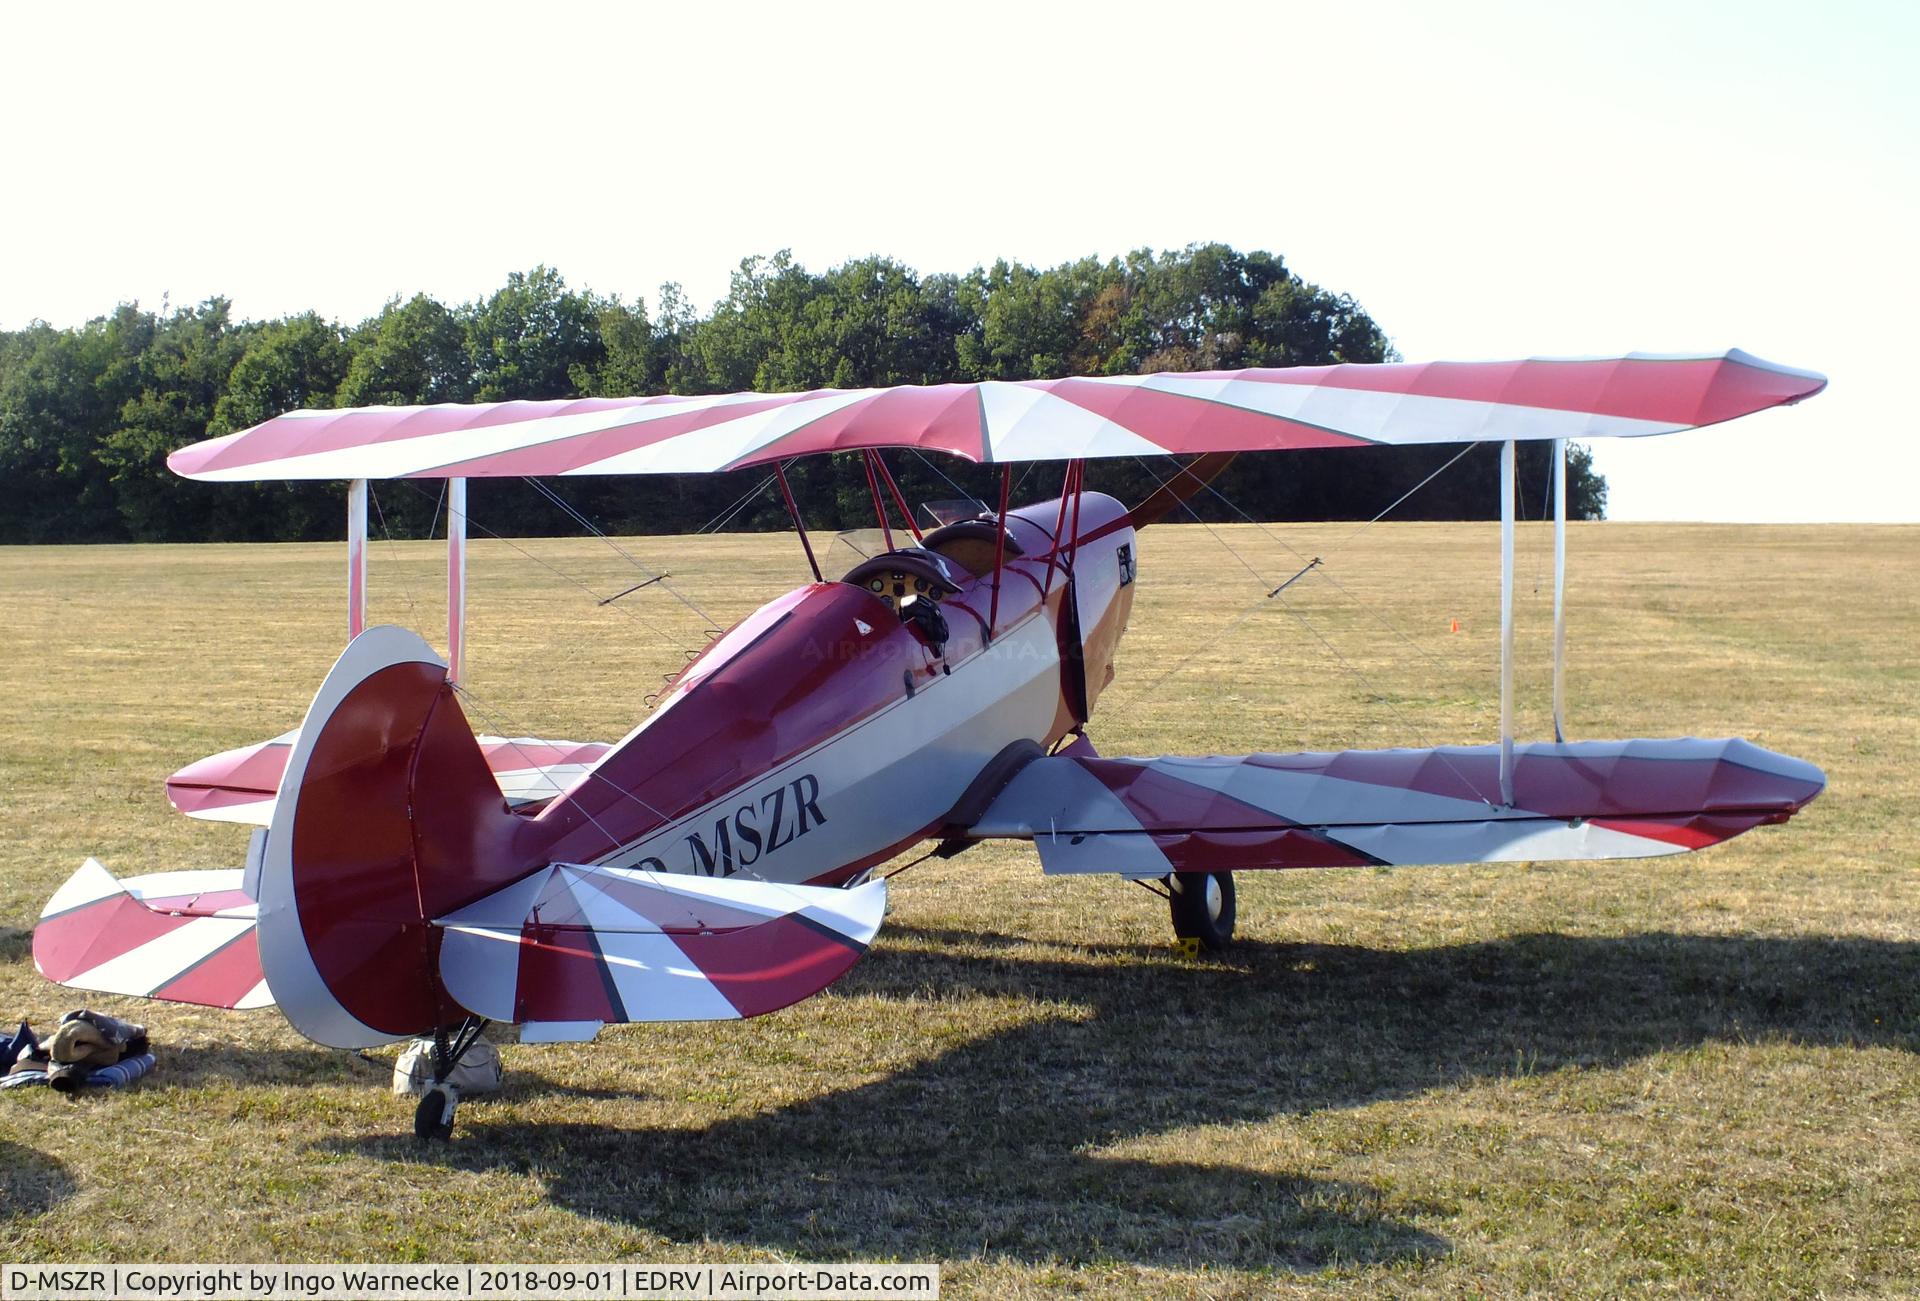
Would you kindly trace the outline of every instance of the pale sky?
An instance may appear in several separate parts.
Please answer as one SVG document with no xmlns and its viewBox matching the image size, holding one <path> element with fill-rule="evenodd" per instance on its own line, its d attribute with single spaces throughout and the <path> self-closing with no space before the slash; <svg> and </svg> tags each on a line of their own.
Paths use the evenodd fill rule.
<svg viewBox="0 0 1920 1301">
<path fill-rule="evenodd" d="M 247 318 L 314 309 L 350 324 L 417 290 L 454 303 L 499 287 L 509 271 L 549 263 L 576 286 L 655 301 L 661 281 L 678 281 L 704 310 L 741 257 L 788 247 L 810 268 L 882 252 L 925 272 L 962 271 L 1001 256 L 1037 264 L 1208 240 L 1277 252 L 1303 277 L 1356 296 L 1410 361 L 1729 348 L 1829 374 L 1832 388 L 1802 406 L 1699 433 L 1595 448 L 1617 519 L 1920 520 L 1920 438 L 1904 388 L 1920 291 L 1920 5 L 1893 3 L 1421 3 L 1153 4 L 741 5 L 430 4 L 10 6 L 0 13 L 0 118 L 7 132 L 0 211 L 0 327 L 79 323 L 125 301 L 185 303 L 224 293 Z"/>
</svg>

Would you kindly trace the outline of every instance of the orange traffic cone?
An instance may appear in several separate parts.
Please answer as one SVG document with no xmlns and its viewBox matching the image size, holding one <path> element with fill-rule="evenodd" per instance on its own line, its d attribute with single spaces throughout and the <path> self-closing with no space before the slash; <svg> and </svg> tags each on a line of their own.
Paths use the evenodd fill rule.
<svg viewBox="0 0 1920 1301">
<path fill-rule="evenodd" d="M 1459 622 L 1457 617 L 1450 620 L 1450 633 L 1459 633 Z"/>
</svg>

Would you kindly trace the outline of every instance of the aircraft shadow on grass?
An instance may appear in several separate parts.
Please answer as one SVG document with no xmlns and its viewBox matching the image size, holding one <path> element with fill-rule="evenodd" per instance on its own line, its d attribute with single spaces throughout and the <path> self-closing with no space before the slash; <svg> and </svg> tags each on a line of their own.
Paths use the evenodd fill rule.
<svg viewBox="0 0 1920 1301">
<path fill-rule="evenodd" d="M 9 1219 L 30 1217 L 44 1213 L 73 1193 L 76 1183 L 61 1162 L 32 1147 L 0 1139 L 0 1228 L 4 1228 Z"/>
<path fill-rule="evenodd" d="M 297 1087 L 360 1086 L 373 1083 L 384 1087 L 393 1076 L 392 1060 L 317 1046 L 264 1049 L 218 1045 L 197 1045 L 189 1052 L 173 1052 L 164 1044 L 158 1051 L 169 1088 L 191 1088 L 216 1083 L 250 1086 Z M 653 1096 L 643 1089 L 624 1090 L 574 1086 L 562 1081 L 549 1081 L 529 1072 L 507 1070 L 503 1090 L 489 1098 L 513 1103 L 558 1095 L 597 1100 L 645 1100 Z"/>
<path fill-rule="evenodd" d="M 453 1146 L 430 1158 L 457 1169 L 506 1168 L 539 1174 L 557 1204 L 685 1241 L 730 1240 L 812 1257 L 1002 1258 L 1278 1268 L 1381 1262 L 1446 1253 L 1449 1244 L 1413 1223 L 1435 1211 L 1355 1184 L 1220 1165 L 1112 1158 L 1088 1150 L 1204 1124 L 1234 1124 L 1357 1106 L 1475 1080 L 1626 1063 L 1655 1051 L 1714 1041 L 1786 1040 L 1821 1045 L 1920 1047 L 1920 945 L 1859 939 L 1708 937 L 1653 933 L 1611 939 L 1539 934 L 1406 953 L 1349 946 L 1240 943 L 1224 961 L 1182 966 L 1150 947 L 1087 947 L 1087 957 L 1125 955 L 1126 962 L 1034 960 L 1018 937 L 898 928 L 913 947 L 880 946 L 840 984 L 845 993 L 892 997 L 1035 996 L 1081 1010 L 980 1038 L 884 1079 L 753 1116 L 690 1129 L 611 1130 L 587 1125 L 520 1126 L 468 1108 Z M 345 1138 L 324 1146 L 410 1162 L 422 1156 L 412 1138 Z"/>
</svg>

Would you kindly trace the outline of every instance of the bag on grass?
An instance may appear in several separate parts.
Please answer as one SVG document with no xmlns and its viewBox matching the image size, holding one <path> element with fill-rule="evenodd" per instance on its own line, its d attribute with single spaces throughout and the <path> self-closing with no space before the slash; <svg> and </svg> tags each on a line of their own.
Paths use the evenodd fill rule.
<svg viewBox="0 0 1920 1301">
<path fill-rule="evenodd" d="M 482 1037 L 476 1040 L 455 1063 L 447 1081 L 465 1095 L 497 1091 L 502 1085 L 503 1071 L 498 1047 Z M 392 1086 L 394 1094 L 423 1094 L 433 1082 L 433 1063 L 434 1041 L 429 1038 L 411 1041 L 396 1059 Z"/>
</svg>

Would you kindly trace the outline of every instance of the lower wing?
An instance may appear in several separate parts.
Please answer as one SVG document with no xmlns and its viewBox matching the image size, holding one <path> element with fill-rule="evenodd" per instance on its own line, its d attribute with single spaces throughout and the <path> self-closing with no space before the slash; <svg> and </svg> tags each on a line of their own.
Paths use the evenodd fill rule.
<svg viewBox="0 0 1920 1301">
<path fill-rule="evenodd" d="M 281 780 L 298 731 L 261 742 L 211 755 L 182 768 L 167 779 L 167 794 L 174 807 L 191 818 L 270 826 Z M 613 747 L 603 743 L 481 736 L 478 740 L 489 767 L 510 806 L 530 811 L 568 789 Z"/>
<path fill-rule="evenodd" d="M 1783 822 L 1824 790 L 1825 776 L 1813 765 L 1736 740 L 1670 739 L 1527 744 L 1515 747 L 1511 806 L 1499 802 L 1499 746 L 1205 757 L 1103 758 L 1084 748 L 1036 760 L 1021 769 L 964 837 L 1033 839 L 1047 873 L 1112 873 L 1143 878 L 1190 871 L 1647 857 L 1704 848 L 1763 824 Z"/>
</svg>

